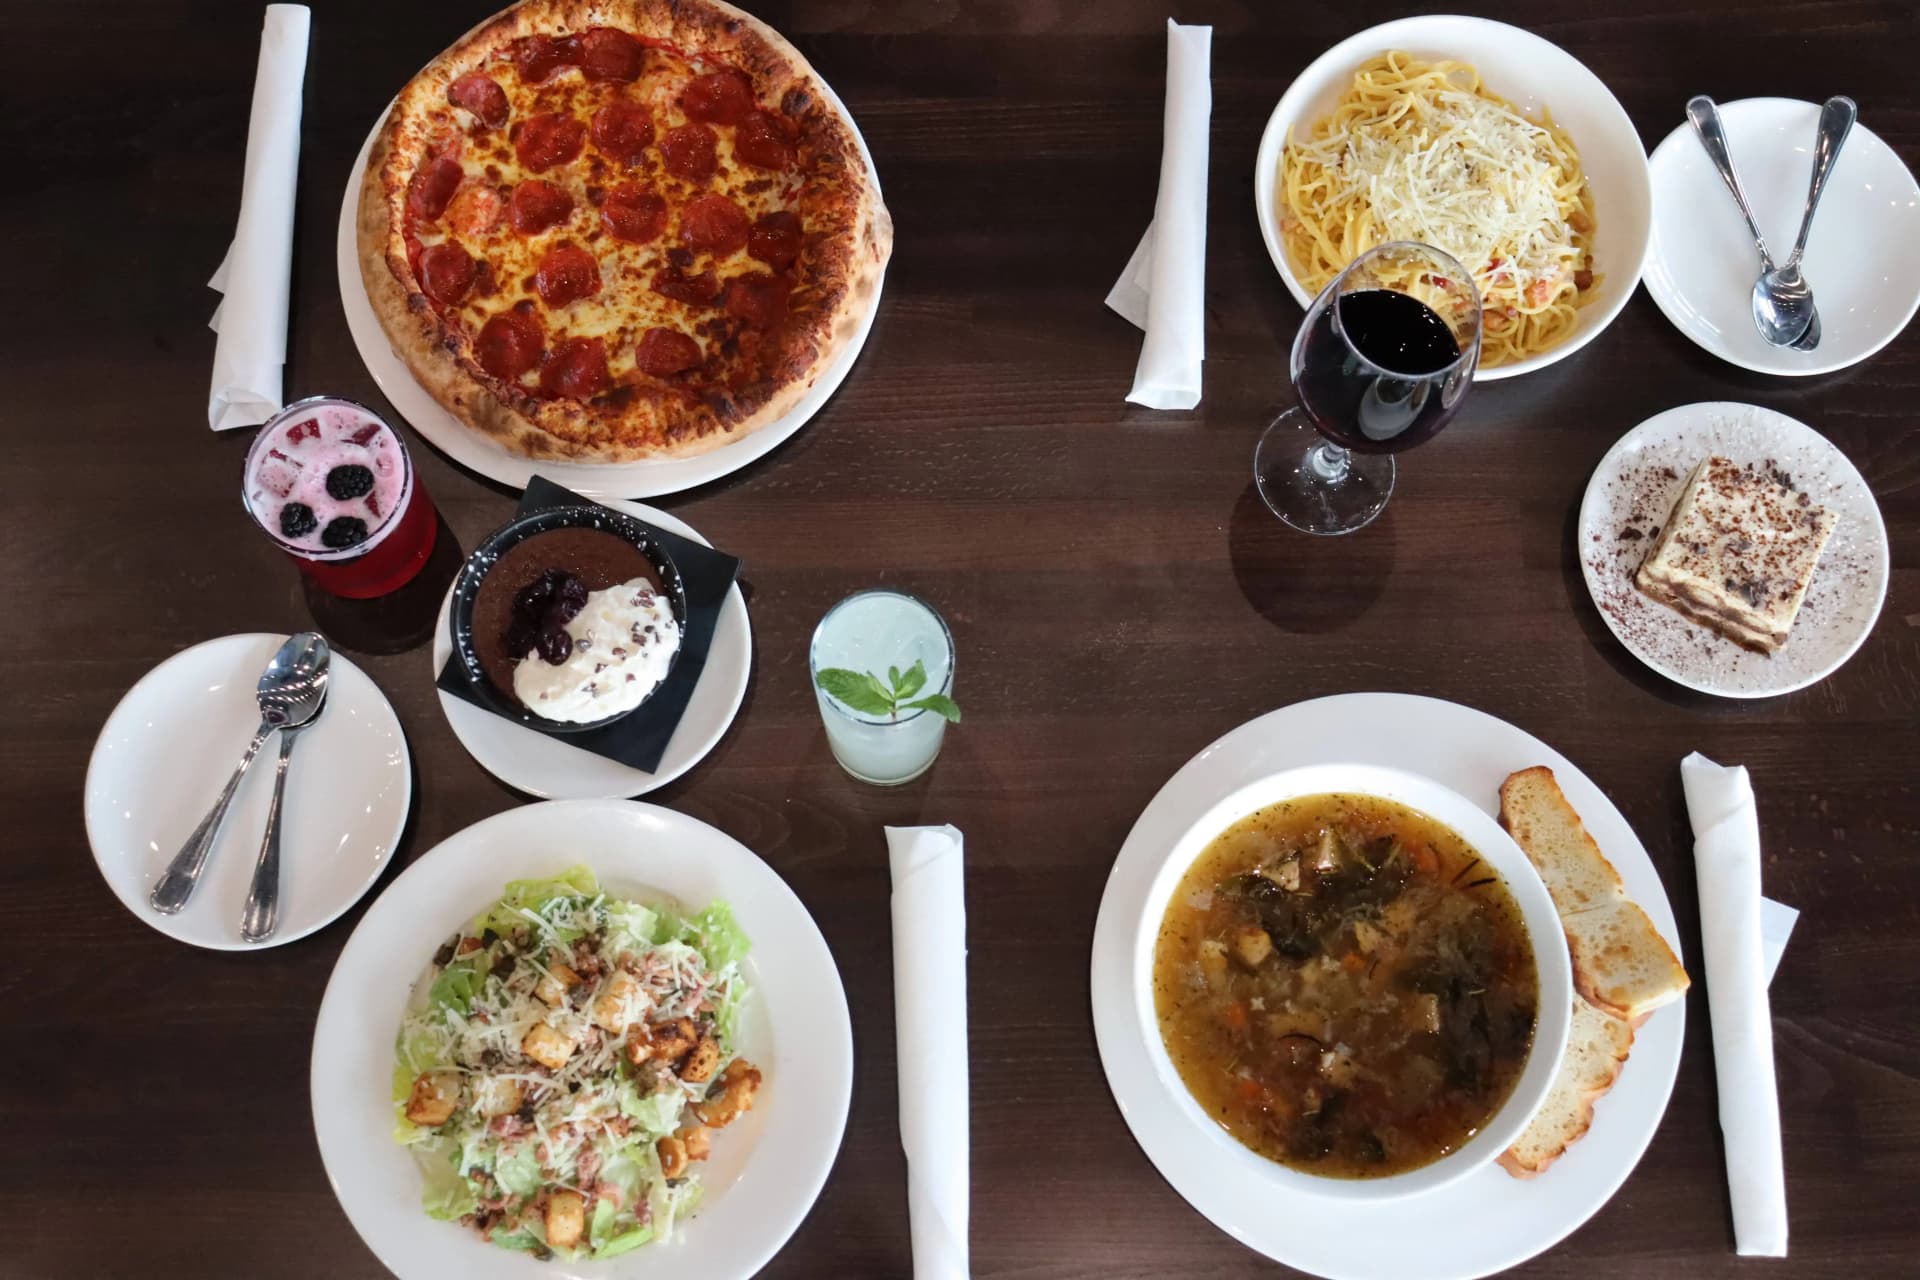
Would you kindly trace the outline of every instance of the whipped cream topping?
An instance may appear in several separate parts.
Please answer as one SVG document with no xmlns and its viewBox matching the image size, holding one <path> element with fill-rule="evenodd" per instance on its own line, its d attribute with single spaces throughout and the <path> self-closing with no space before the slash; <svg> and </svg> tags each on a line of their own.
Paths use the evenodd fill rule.
<svg viewBox="0 0 1920 1280">
<path fill-rule="evenodd" d="M 589 593 L 584 607 L 564 628 L 573 643 L 567 661 L 553 665 L 535 651 L 514 666 L 514 693 L 527 708 L 542 718 L 569 723 L 588 723 L 630 711 L 644 701 L 665 678 L 682 638 L 668 598 L 656 591 L 646 578 L 637 578 L 618 586 Z"/>
</svg>

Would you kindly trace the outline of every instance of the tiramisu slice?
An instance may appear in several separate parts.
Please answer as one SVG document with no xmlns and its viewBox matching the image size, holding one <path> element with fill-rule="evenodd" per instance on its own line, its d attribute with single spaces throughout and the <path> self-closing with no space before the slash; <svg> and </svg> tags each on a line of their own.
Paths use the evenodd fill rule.
<svg viewBox="0 0 1920 1280">
<path fill-rule="evenodd" d="M 1716 455 L 1701 462 L 1689 478 L 1680 499 L 1635 577 L 1637 588 L 1656 601 L 1750 649 L 1769 654 L 1785 643 L 1817 562 L 1836 522 L 1832 512 L 1817 505 L 1772 463 L 1742 466 Z"/>
</svg>

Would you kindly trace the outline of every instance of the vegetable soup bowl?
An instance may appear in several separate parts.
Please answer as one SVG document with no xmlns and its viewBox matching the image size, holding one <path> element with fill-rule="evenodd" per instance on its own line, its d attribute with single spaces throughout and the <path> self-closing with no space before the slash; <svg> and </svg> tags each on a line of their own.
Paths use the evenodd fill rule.
<svg viewBox="0 0 1920 1280">
<path fill-rule="evenodd" d="M 1258 147 L 1254 177 L 1256 210 L 1263 238 L 1280 277 L 1300 306 L 1308 308 L 1314 298 L 1297 277 L 1280 234 L 1278 183 L 1287 134 L 1303 137 L 1337 105 L 1362 63 L 1396 49 L 1427 60 L 1449 59 L 1474 65 L 1487 88 L 1533 119 L 1545 108 L 1575 144 L 1595 201 L 1594 270 L 1598 278 L 1569 338 L 1526 359 L 1476 372 L 1476 380 L 1489 381 L 1518 376 L 1554 363 L 1582 348 L 1614 320 L 1639 284 L 1652 236 L 1652 189 L 1648 157 L 1633 123 L 1617 99 L 1593 72 L 1560 47 L 1521 28 L 1486 19 L 1454 15 L 1430 15 L 1393 21 L 1357 33 L 1322 54 L 1294 79 L 1273 111 Z"/>
<path fill-rule="evenodd" d="M 1426 1192 L 1453 1182 L 1487 1165 L 1519 1137 L 1548 1095 L 1567 1045 L 1574 995 L 1571 967 L 1560 921 L 1544 883 L 1524 853 L 1485 810 L 1457 792 L 1419 775 L 1371 765 L 1325 764 L 1276 773 L 1233 792 L 1201 816 L 1172 844 L 1152 882 L 1134 943 L 1133 980 L 1135 1011 L 1157 1078 L 1195 1138 L 1217 1152 L 1224 1177 L 1263 1182 L 1275 1188 L 1354 1201 L 1385 1201 Z M 1155 1005 L 1153 975 L 1156 943 L 1167 908 L 1185 873 L 1221 833 L 1244 817 L 1286 800 L 1327 794 L 1379 797 L 1417 811 L 1457 834 L 1503 879 L 1532 943 L 1538 988 L 1537 1018 L 1527 1058 L 1511 1093 L 1469 1140 L 1433 1162 L 1407 1171 L 1370 1178 L 1344 1178 L 1311 1173 L 1276 1162 L 1243 1145 L 1202 1108 L 1189 1091 L 1166 1049 Z"/>
</svg>

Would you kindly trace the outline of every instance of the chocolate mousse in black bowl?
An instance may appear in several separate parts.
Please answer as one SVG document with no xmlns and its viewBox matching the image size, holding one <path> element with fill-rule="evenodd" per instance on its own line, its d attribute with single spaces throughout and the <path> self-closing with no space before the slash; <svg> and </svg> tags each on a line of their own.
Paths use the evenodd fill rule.
<svg viewBox="0 0 1920 1280">
<path fill-rule="evenodd" d="M 587 505 L 543 509 L 520 517 L 488 538 L 469 558 L 454 584 L 449 616 L 453 648 L 478 695 L 499 714 L 547 733 L 572 733 L 603 727 L 634 711 L 665 681 L 679 654 L 688 614 L 684 588 L 671 556 L 644 524 L 609 508 Z"/>
</svg>

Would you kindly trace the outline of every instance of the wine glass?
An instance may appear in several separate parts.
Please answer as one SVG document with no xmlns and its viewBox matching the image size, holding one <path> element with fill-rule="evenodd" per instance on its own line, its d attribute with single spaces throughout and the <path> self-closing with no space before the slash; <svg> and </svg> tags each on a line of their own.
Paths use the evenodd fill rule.
<svg viewBox="0 0 1920 1280">
<path fill-rule="evenodd" d="M 1301 406 L 1284 411 L 1264 432 L 1255 452 L 1255 478 L 1262 500 L 1285 523 L 1304 532 L 1323 535 L 1347 534 L 1370 523 L 1388 502 L 1396 471 L 1391 453 L 1420 444 L 1438 432 L 1458 410 L 1477 368 L 1481 343 L 1481 303 L 1472 277 L 1452 256 L 1424 244 L 1396 240 L 1368 250 L 1342 271 L 1311 304 L 1291 350 L 1290 377 Z"/>
</svg>

